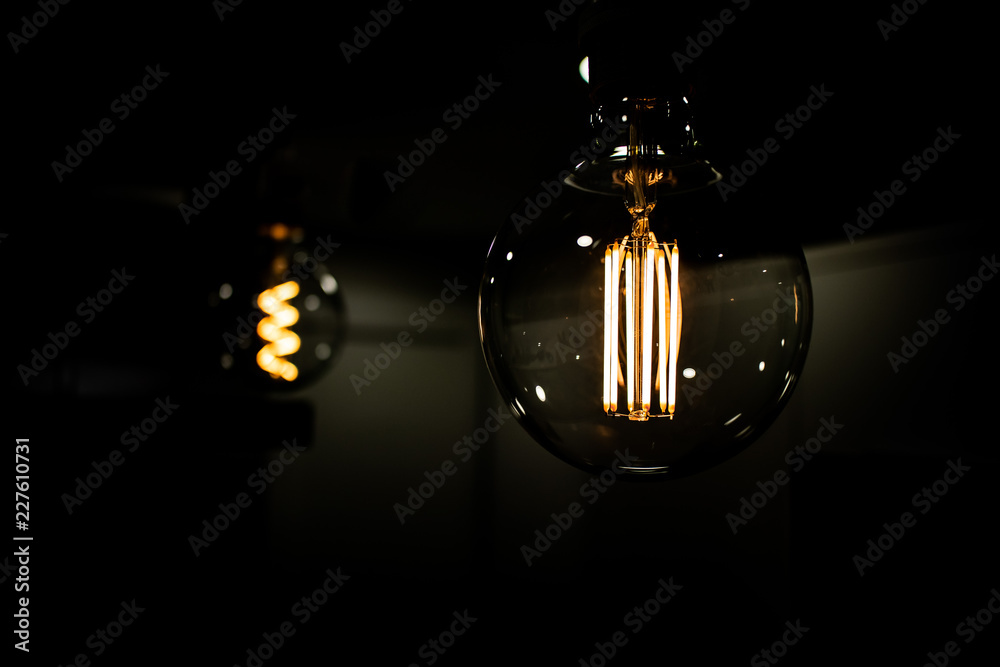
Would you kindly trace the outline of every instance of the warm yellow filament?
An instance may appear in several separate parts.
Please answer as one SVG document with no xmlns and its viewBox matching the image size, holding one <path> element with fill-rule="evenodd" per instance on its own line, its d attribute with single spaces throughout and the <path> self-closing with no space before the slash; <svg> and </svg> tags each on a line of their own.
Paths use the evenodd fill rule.
<svg viewBox="0 0 1000 667">
<path fill-rule="evenodd" d="M 611 287 L 612 301 L 612 313 L 610 345 L 612 375 L 610 379 L 610 410 L 613 412 L 618 410 L 618 385 L 621 375 L 619 360 L 618 328 L 619 324 L 619 297 L 621 262 L 621 247 L 615 243 L 612 252 L 612 262 L 613 270 Z"/>
<path fill-rule="evenodd" d="M 630 412 L 634 409 L 635 341 L 635 324 L 634 320 L 635 308 L 634 278 L 632 269 L 633 259 L 633 253 L 626 248 L 625 253 L 626 295 L 626 315 L 627 367 L 626 371 L 627 379 L 627 407 Z"/>
<path fill-rule="evenodd" d="M 673 417 L 676 405 L 676 379 L 681 321 L 681 307 L 679 287 L 679 257 L 677 248 L 658 243 L 651 233 L 642 240 L 625 238 L 610 244 L 605 253 L 605 318 L 605 335 L 603 353 L 603 403 L 605 414 L 618 415 L 619 388 L 623 383 L 627 396 L 628 417 L 635 421 L 644 421 L 652 417 Z M 625 327 L 626 355 L 624 370 L 619 357 L 619 327 Z M 619 291 L 621 275 L 624 269 L 625 286 L 624 305 Z M 654 403 L 660 408 L 654 413 L 650 409 Z M 658 395 L 654 402 L 652 394 L 655 390 Z"/>
<path fill-rule="evenodd" d="M 614 372 L 611 359 L 612 338 L 610 334 L 612 327 L 611 323 L 616 314 L 616 295 L 612 290 L 613 275 L 616 269 L 613 263 L 613 253 L 610 245 L 605 253 L 605 279 L 604 294 L 605 298 L 604 315 L 604 329 L 605 333 L 604 342 L 604 386 L 603 403 L 605 414 L 609 411 L 612 393 L 616 391 L 612 381 Z"/>
<path fill-rule="evenodd" d="M 671 278 L 670 283 L 671 291 L 670 302 L 671 306 L 670 329 L 668 381 L 668 411 L 671 416 L 675 413 L 676 395 L 676 372 L 678 351 L 680 318 L 681 314 L 678 277 L 679 273 L 679 256 L 676 242 L 671 252 Z"/>
<path fill-rule="evenodd" d="M 258 324 L 257 331 L 260 337 L 269 342 L 257 353 L 257 364 L 274 378 L 280 377 L 288 381 L 296 380 L 298 373 L 297 367 L 286 359 L 279 358 L 295 353 L 300 347 L 300 338 L 287 328 L 298 321 L 298 310 L 286 302 L 298 294 L 300 286 L 294 281 L 289 281 L 261 293 L 258 299 L 258 305 L 268 315 Z"/>
<path fill-rule="evenodd" d="M 642 410 L 649 412 L 651 399 L 652 351 L 652 332 L 654 315 L 653 310 L 653 290 L 655 246 L 651 243 L 642 247 L 644 282 L 643 296 L 642 325 Z"/>
<path fill-rule="evenodd" d="M 666 263 L 664 250 L 657 248 L 656 253 L 658 294 L 658 339 L 659 343 L 658 356 L 658 374 L 659 402 L 661 412 L 667 412 L 667 389 L 666 374 L 667 368 L 666 363 L 668 351 L 667 342 L 667 287 L 665 267 Z"/>
</svg>

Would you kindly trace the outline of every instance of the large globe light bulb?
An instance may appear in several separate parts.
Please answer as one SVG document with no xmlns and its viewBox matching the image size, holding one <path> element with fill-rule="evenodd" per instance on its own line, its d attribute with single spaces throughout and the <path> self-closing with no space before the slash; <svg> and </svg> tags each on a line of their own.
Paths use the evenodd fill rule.
<svg viewBox="0 0 1000 667">
<path fill-rule="evenodd" d="M 810 281 L 801 247 L 771 224 L 766 211 L 748 220 L 725 206 L 714 186 L 721 176 L 702 156 L 694 138 L 690 108 L 684 95 L 622 97 L 598 107 L 594 128 L 620 128 L 617 138 L 595 145 L 601 154 L 581 164 L 562 181 L 553 181 L 506 221 L 490 247 L 480 290 L 480 333 L 486 360 L 497 387 L 519 421 L 538 442 L 562 459 L 589 472 L 611 467 L 626 476 L 668 479 L 704 470 L 742 451 L 772 423 L 788 400 L 804 365 L 812 318 Z"/>
</svg>

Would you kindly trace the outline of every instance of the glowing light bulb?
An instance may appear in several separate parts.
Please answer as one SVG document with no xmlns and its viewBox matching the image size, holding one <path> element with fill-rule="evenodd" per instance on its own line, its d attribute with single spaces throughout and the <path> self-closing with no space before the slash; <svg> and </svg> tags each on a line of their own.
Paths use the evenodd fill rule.
<svg viewBox="0 0 1000 667">
<path fill-rule="evenodd" d="M 226 390 L 255 392 L 296 391 L 318 380 L 335 361 L 347 330 L 342 288 L 331 272 L 334 259 L 326 234 L 289 223 L 271 222 L 247 228 L 246 235 L 235 234 L 227 239 L 232 249 L 219 259 L 206 283 L 206 314 L 216 325 L 206 341 L 206 359 L 216 370 L 216 378 Z"/>
<path fill-rule="evenodd" d="M 751 444 L 781 412 L 804 365 L 811 324 L 811 288 L 800 246 L 771 218 L 751 226 L 738 208 L 723 204 L 712 185 L 722 177 L 696 150 L 688 101 L 682 97 L 650 98 L 629 95 L 607 100 L 594 118 L 627 121 L 626 130 L 599 156 L 578 166 L 561 184 L 562 193 L 526 227 L 518 210 L 502 228 L 491 246 L 480 290 L 480 332 L 485 357 L 494 381 L 520 423 L 542 446 L 574 465 L 592 472 L 614 464 L 616 450 L 637 459 L 620 473 L 668 478 L 692 474 L 716 464 Z M 530 389 L 544 386 L 544 401 Z M 753 322 L 767 322 L 766 329 L 754 327 Z"/>
<path fill-rule="evenodd" d="M 299 294 L 299 285 L 294 281 L 289 281 L 270 289 L 263 291 L 258 298 L 258 305 L 268 316 L 262 319 L 257 328 L 257 334 L 267 342 L 257 354 L 257 364 L 274 378 L 280 377 L 287 381 L 294 381 L 298 375 L 298 368 L 284 357 L 291 355 L 299 350 L 300 338 L 288 328 L 299 320 L 299 311 L 286 302 Z"/>
<path fill-rule="evenodd" d="M 650 231 L 646 240 L 625 237 L 608 246 L 605 252 L 605 332 L 603 366 L 604 370 L 604 410 L 610 416 L 625 416 L 634 421 L 645 421 L 652 417 L 673 416 L 676 404 L 676 368 L 682 310 L 678 286 L 679 262 L 677 246 L 659 243 Z M 625 388 L 628 412 L 618 411 L 619 395 L 623 385 L 618 379 L 623 376 L 627 378 Z M 619 331 L 623 332 L 626 345 L 625 371 L 621 367 Z M 654 385 L 658 390 L 658 403 L 651 403 L 651 390 Z M 619 287 L 623 272 L 625 279 L 624 301 Z M 668 283 L 666 266 L 669 262 L 671 279 Z"/>
</svg>

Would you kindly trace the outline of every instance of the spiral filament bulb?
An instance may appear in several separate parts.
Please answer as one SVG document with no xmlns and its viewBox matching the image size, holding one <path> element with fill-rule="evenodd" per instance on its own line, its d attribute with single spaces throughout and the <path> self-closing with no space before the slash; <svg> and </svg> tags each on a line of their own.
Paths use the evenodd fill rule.
<svg viewBox="0 0 1000 667">
<path fill-rule="evenodd" d="M 258 335 L 267 342 L 257 354 L 257 362 L 261 369 L 269 373 L 272 377 L 292 381 L 298 377 L 298 369 L 293 363 L 283 358 L 298 351 L 300 344 L 300 338 L 287 328 L 297 322 L 299 315 L 298 310 L 286 302 L 298 294 L 300 286 L 294 281 L 288 281 L 261 293 L 258 299 L 258 305 L 268 316 L 261 320 L 257 328 Z"/>
</svg>

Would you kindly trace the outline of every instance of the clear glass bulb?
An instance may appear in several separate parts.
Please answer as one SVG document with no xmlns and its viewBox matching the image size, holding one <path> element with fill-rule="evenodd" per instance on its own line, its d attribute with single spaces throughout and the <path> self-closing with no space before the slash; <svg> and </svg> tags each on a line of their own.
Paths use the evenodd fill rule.
<svg viewBox="0 0 1000 667">
<path fill-rule="evenodd" d="M 694 145 L 686 99 L 632 99 L 605 111 L 627 120 L 629 131 L 603 158 L 581 164 L 539 216 L 530 221 L 512 215 L 491 246 L 480 291 L 480 329 L 485 356 L 495 383 L 518 420 L 538 442 L 567 462 L 589 471 L 611 466 L 618 451 L 635 459 L 623 472 L 634 475 L 681 476 L 703 470 L 741 451 L 766 429 L 787 402 L 804 363 L 811 326 L 811 288 L 800 245 L 772 231 L 767 218 L 736 219 L 711 186 L 720 176 L 706 161 L 694 157 Z"/>
</svg>

